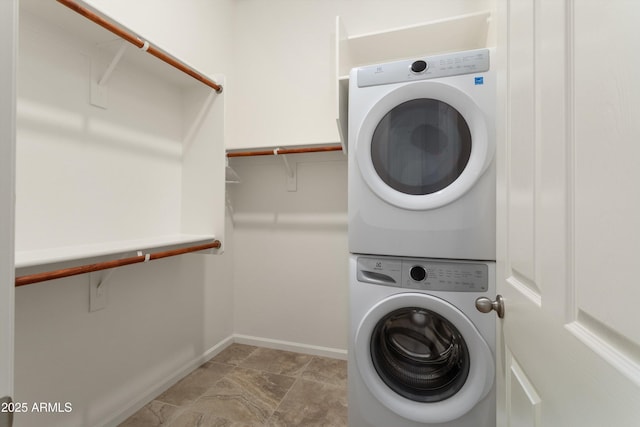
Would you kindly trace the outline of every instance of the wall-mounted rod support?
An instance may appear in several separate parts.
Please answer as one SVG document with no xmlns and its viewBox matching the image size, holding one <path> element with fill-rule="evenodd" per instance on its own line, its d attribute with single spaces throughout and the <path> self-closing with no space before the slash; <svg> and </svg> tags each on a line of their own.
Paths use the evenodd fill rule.
<svg viewBox="0 0 640 427">
<path fill-rule="evenodd" d="M 115 24 L 107 20 L 90 10 L 78 4 L 72 0 L 56 0 L 60 3 L 125 40 L 143 50 L 172 66 L 210 87 L 214 89 L 218 93 L 222 92 L 222 87 L 213 81 L 194 70 L 190 67 L 154 46 L 150 45 L 148 41 L 143 40 Z"/>
<path fill-rule="evenodd" d="M 98 82 L 98 86 L 103 86 L 107 83 L 113 72 L 115 68 L 121 59 L 127 48 L 127 44 L 123 42 L 122 43 L 116 54 L 107 68 Z"/>
<path fill-rule="evenodd" d="M 280 153 L 280 149 L 273 149 L 274 155 L 279 155 L 281 159 L 282 158 L 285 169 L 285 170 L 287 177 L 292 178 L 294 177 L 294 171 L 291 166 L 288 160 L 286 155 Z"/>
<path fill-rule="evenodd" d="M 274 154 L 282 158 L 285 169 L 286 176 L 287 190 L 291 192 L 297 191 L 297 163 L 294 162 L 292 167 L 287 158 L 287 155 L 283 154 L 280 154 L 281 149 L 273 149 Z"/>
<path fill-rule="evenodd" d="M 220 248 L 222 244 L 218 239 L 210 243 L 198 245 L 155 253 L 147 254 L 121 259 L 102 262 L 46 272 L 16 277 L 15 282 L 15 287 L 56 279 L 108 269 L 163 258 L 180 255 L 193 252 L 197 252 L 209 249 Z"/>
</svg>

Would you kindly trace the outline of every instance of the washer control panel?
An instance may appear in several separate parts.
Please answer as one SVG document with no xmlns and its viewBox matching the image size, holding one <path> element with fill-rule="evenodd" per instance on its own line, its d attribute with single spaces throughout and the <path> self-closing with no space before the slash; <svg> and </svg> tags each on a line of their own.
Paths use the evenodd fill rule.
<svg viewBox="0 0 640 427">
<path fill-rule="evenodd" d="M 490 54 L 488 49 L 479 49 L 466 51 L 432 56 L 416 59 L 392 62 L 357 68 L 357 81 L 358 87 L 364 87 L 421 80 L 467 74 L 485 72 L 489 70 L 489 58 Z"/>
<path fill-rule="evenodd" d="M 358 258 L 357 281 L 374 284 L 420 290 L 462 292 L 484 292 L 488 290 L 488 265 L 481 263 L 475 263 L 471 261 L 446 261 L 427 259 L 411 259 L 379 258 L 362 256 Z"/>
</svg>

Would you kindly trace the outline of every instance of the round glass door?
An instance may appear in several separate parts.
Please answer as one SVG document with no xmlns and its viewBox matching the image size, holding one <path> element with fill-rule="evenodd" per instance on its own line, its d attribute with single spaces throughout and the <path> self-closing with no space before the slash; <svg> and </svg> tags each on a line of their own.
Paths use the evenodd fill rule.
<svg viewBox="0 0 640 427">
<path fill-rule="evenodd" d="M 494 152 L 494 141 L 489 135 L 486 116 L 472 98 L 455 87 L 435 81 L 419 81 L 396 88 L 380 98 L 367 112 L 357 131 L 355 147 L 357 163 L 360 174 L 371 190 L 385 202 L 404 209 L 423 210 L 441 207 L 459 198 L 475 185 L 492 161 Z"/>
<path fill-rule="evenodd" d="M 373 134 L 371 144 L 371 157 L 376 174 L 390 187 L 405 194 L 418 195 L 430 194 L 446 188 L 460 176 L 469 162 L 472 146 L 471 132 L 463 116 L 449 104 L 438 100 L 422 98 L 405 102 L 391 109 L 380 121 Z"/>
<path fill-rule="evenodd" d="M 492 388 L 495 372 L 495 360 L 487 343 L 469 318 L 451 303 L 431 295 L 412 292 L 404 292 L 386 297 L 373 306 L 363 317 L 356 331 L 353 349 L 357 372 L 352 373 L 360 377 L 370 393 L 383 405 L 395 413 L 416 422 L 438 424 L 454 420 L 471 410 Z"/>
<path fill-rule="evenodd" d="M 470 360 L 467 345 L 462 335 L 453 324 L 439 314 L 427 309 L 416 307 L 409 307 L 396 310 L 381 319 L 374 328 L 371 339 L 371 356 L 373 364 L 378 374 L 388 387 L 405 398 L 419 402 L 438 402 L 449 398 L 458 392 L 464 385 L 470 369 Z"/>
</svg>

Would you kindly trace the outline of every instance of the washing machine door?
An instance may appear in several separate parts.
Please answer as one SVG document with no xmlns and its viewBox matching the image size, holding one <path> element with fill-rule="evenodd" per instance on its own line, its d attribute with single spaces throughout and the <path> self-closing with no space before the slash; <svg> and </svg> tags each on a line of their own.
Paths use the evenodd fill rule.
<svg viewBox="0 0 640 427">
<path fill-rule="evenodd" d="M 369 310 L 361 322 L 356 334 L 354 350 L 359 373 L 370 392 L 386 407 L 400 416 L 421 423 L 443 423 L 457 419 L 469 411 L 484 398 L 493 386 L 495 371 L 493 355 L 488 345 L 470 319 L 451 304 L 434 296 L 417 293 L 400 293 L 384 299 Z"/>
<path fill-rule="evenodd" d="M 388 93 L 375 104 L 366 115 L 356 137 L 356 156 L 362 176 L 372 190 L 383 200 L 400 208 L 412 210 L 427 210 L 445 205 L 459 198 L 473 186 L 491 163 L 495 151 L 493 139 L 489 137 L 486 117 L 476 103 L 467 95 L 456 87 L 438 81 L 420 81 L 403 85 Z"/>
</svg>

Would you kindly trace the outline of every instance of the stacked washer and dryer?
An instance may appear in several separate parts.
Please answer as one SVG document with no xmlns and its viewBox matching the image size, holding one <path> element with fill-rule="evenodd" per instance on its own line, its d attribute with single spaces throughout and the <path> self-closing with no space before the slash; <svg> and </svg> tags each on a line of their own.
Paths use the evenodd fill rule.
<svg viewBox="0 0 640 427">
<path fill-rule="evenodd" d="M 475 307 L 477 298 L 495 296 L 495 75 L 490 66 L 490 49 L 480 49 L 356 68 L 350 72 L 348 153 L 349 179 L 348 190 L 350 270 L 350 334 L 348 363 L 349 427 L 495 427 L 495 316 L 482 313 Z"/>
</svg>

